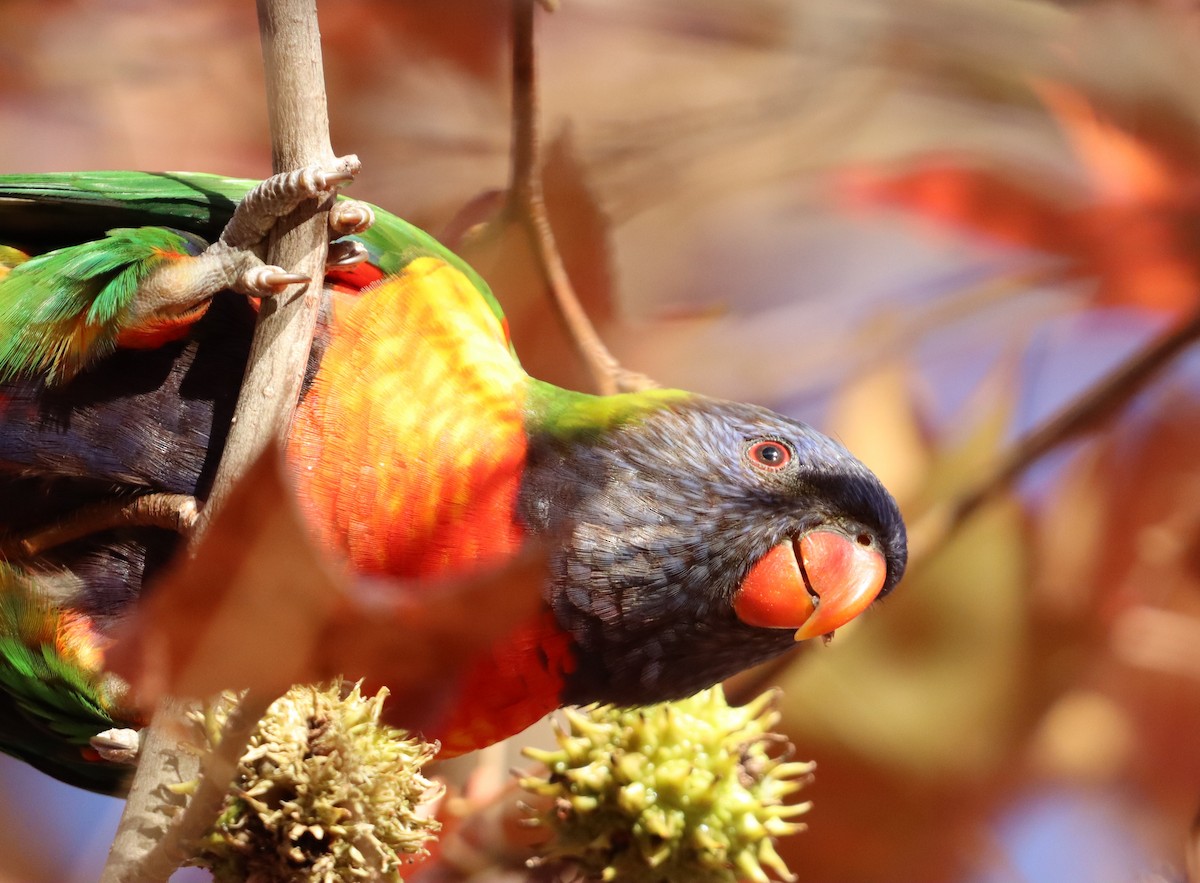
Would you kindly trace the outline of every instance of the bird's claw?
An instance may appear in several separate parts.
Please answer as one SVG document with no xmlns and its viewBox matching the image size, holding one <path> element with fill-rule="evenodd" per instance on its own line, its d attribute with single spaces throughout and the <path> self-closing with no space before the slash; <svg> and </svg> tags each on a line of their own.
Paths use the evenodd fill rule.
<svg viewBox="0 0 1200 883">
<path fill-rule="evenodd" d="M 312 280 L 306 275 L 289 272 L 280 267 L 271 265 L 261 265 L 250 268 L 241 274 L 233 289 L 249 296 L 259 297 L 272 296 L 279 294 L 290 285 L 307 283 Z"/>
<path fill-rule="evenodd" d="M 330 244 L 326 261 L 326 268 L 344 268 L 354 266 L 367 260 L 369 256 L 367 249 L 363 244 L 352 240 L 343 240 Z"/>
<path fill-rule="evenodd" d="M 351 235 L 361 233 L 373 226 L 375 218 L 372 208 L 368 204 L 355 200 L 343 199 L 334 203 L 329 212 L 329 225 L 332 232 L 338 236 Z"/>
<path fill-rule="evenodd" d="M 351 182 L 361 169 L 361 163 L 356 155 L 352 155 L 336 158 L 331 163 L 316 163 L 274 178 L 281 178 L 279 186 L 303 196 L 313 197 L 336 188 L 345 183 Z"/>
<path fill-rule="evenodd" d="M 361 166 L 357 165 L 353 170 L 339 169 L 335 171 L 318 171 L 315 177 L 318 182 L 321 190 L 329 190 L 333 189 L 339 185 L 350 181 L 354 178 Z M 357 157 L 353 159 L 357 164 Z"/>
<path fill-rule="evenodd" d="M 137 730 L 126 728 L 115 728 L 101 732 L 90 738 L 89 742 L 91 746 L 103 760 L 110 762 L 131 765 L 136 763 L 140 748 L 140 734 Z"/>
</svg>

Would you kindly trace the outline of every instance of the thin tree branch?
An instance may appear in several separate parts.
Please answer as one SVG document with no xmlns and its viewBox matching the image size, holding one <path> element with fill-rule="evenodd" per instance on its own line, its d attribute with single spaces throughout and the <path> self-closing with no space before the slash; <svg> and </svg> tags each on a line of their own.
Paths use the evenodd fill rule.
<svg viewBox="0 0 1200 883">
<path fill-rule="evenodd" d="M 536 63 L 534 31 L 535 0 L 512 0 L 512 159 L 508 197 L 504 215 L 517 220 L 524 226 L 555 303 L 580 356 L 587 367 L 599 392 L 605 394 L 656 387 L 656 383 L 646 376 L 623 368 L 603 343 L 579 301 L 557 248 L 545 207 L 538 158 L 539 143 L 537 121 Z M 556 3 L 542 2 L 547 9 L 553 9 Z"/>
<path fill-rule="evenodd" d="M 230 431 L 210 496 L 198 522 L 195 540 L 236 481 L 268 444 L 287 435 L 299 394 L 320 303 L 328 241 L 327 216 L 332 197 L 320 204 L 304 204 L 272 231 L 266 261 L 309 277 L 312 281 L 263 302 Z M 164 880 L 186 856 L 187 840 L 206 829 L 215 818 L 237 762 L 260 715 L 271 699 L 248 695 L 230 720 L 217 756 L 209 760 L 199 789 L 180 819 L 172 820 L 178 803 L 163 786 L 171 772 L 187 778 L 182 766 L 192 756 L 184 747 L 186 704 L 175 700 L 163 702 L 144 734 L 143 752 L 102 883 L 153 883 Z M 275 173 L 332 159 L 320 43 L 315 0 L 257 0 L 264 61 Z"/>
<path fill-rule="evenodd" d="M 200 756 L 197 787 L 182 812 L 142 862 L 154 868 L 171 866 L 168 875 L 192 854 L 192 846 L 215 822 L 222 807 L 241 758 L 258 724 L 275 698 L 251 691 L 241 698 L 230 714 L 221 733 L 221 739 L 216 747 Z"/>
<path fill-rule="evenodd" d="M 541 181 L 538 168 L 539 136 L 537 121 L 536 66 L 534 35 L 534 0 L 512 0 L 512 56 L 511 60 L 512 102 L 510 173 L 507 210 L 510 216 L 519 216 L 531 203 L 541 200 Z"/>
<path fill-rule="evenodd" d="M 199 772 L 198 756 L 180 749 L 189 742 L 185 731 L 190 725 L 184 717 L 186 705 L 174 701 L 160 705 L 150 726 L 141 731 L 136 773 L 100 883 L 159 883 L 166 880 L 187 857 L 172 844 L 164 845 L 165 833 L 169 828 L 174 814 L 186 798 L 171 790 L 170 785 L 192 780 Z"/>
</svg>

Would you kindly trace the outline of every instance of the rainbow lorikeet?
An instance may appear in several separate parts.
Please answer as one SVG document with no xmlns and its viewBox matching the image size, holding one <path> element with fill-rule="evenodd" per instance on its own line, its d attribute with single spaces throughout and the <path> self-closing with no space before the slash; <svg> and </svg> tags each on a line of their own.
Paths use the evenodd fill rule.
<svg viewBox="0 0 1200 883">
<path fill-rule="evenodd" d="M 302 510 L 321 546 L 361 574 L 433 579 L 505 562 L 533 537 L 551 550 L 541 613 L 465 668 L 458 701 L 439 733 L 446 754 L 461 753 L 510 735 L 560 705 L 601 701 L 635 705 L 682 697 L 841 626 L 895 586 L 906 562 L 905 530 L 895 503 L 875 476 L 838 444 L 809 427 L 759 407 L 667 389 L 600 397 L 560 389 L 526 375 L 513 352 L 502 312 L 480 276 L 429 236 L 376 208 L 374 226 L 333 244 L 324 309 L 287 450 Z M 162 527 L 106 527 L 23 556 L 19 541 L 97 501 L 165 493 L 205 496 L 222 449 L 248 348 L 254 303 L 223 288 L 260 296 L 295 279 L 280 268 L 262 267 L 263 233 L 302 198 L 337 186 L 311 169 L 262 184 L 207 175 L 116 172 L 0 177 L 0 331 L 0 553 L 0 687 L 0 748 L 68 781 L 101 791 L 120 787 L 122 768 L 97 758 L 89 743 L 100 730 L 137 723 L 117 680 L 103 671 L 107 634 L 136 600 L 145 576 L 169 556 L 180 538 Z M 362 227 L 363 207 L 350 203 L 333 236 Z"/>
</svg>

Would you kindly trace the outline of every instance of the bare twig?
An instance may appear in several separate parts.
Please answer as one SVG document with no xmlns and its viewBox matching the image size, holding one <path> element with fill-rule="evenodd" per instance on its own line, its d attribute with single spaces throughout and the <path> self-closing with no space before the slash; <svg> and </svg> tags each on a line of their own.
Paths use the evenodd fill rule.
<svg viewBox="0 0 1200 883">
<path fill-rule="evenodd" d="M 155 527 L 184 534 L 190 532 L 197 519 L 198 511 L 196 499 L 190 495 L 159 493 L 151 493 L 131 499 L 112 500 L 84 507 L 57 523 L 30 531 L 20 536 L 0 538 L 0 559 L 12 560 L 36 557 L 51 548 L 102 531 L 127 527 Z"/>
<path fill-rule="evenodd" d="M 559 253 L 546 212 L 538 163 L 537 103 L 534 28 L 535 0 L 513 0 L 512 113 L 512 157 L 508 199 L 503 216 L 517 220 L 524 226 L 555 303 L 580 356 L 586 365 L 598 390 L 603 394 L 650 388 L 657 385 L 648 377 L 623 368 L 603 343 L 579 301 Z M 554 5 L 543 3 L 550 10 Z"/>
<path fill-rule="evenodd" d="M 541 202 L 541 182 L 538 166 L 539 138 L 537 122 L 536 65 L 534 35 L 534 0 L 512 0 L 512 119 L 510 169 L 507 211 L 513 216 L 518 216 L 530 205 Z"/>
<path fill-rule="evenodd" d="M 313 282 L 263 302 L 233 422 L 211 493 L 197 527 L 197 537 L 238 478 L 270 442 L 287 434 L 297 401 L 318 312 L 327 250 L 327 214 L 332 198 L 321 205 L 303 204 L 287 221 L 274 227 L 266 261 L 309 277 Z M 177 701 L 163 702 L 144 736 L 141 761 L 102 883 L 151 883 L 165 879 L 185 856 L 186 841 L 211 825 L 254 724 L 273 697 L 247 696 L 231 719 L 217 755 L 207 762 L 202 784 L 181 818 L 171 823 L 176 804 L 163 787 L 167 759 L 181 765 L 189 755 L 180 744 L 186 705 Z M 315 0 L 258 0 L 273 150 L 273 163 L 276 173 L 332 159 Z"/>
<path fill-rule="evenodd" d="M 149 856 L 149 860 L 157 864 L 157 856 L 174 860 L 176 866 L 191 854 L 192 846 L 215 822 L 228 792 L 239 762 L 257 725 L 276 697 L 250 691 L 238 701 L 222 729 L 220 741 L 215 748 L 204 753 L 200 759 L 199 783 L 184 811 L 167 831 Z"/>
</svg>

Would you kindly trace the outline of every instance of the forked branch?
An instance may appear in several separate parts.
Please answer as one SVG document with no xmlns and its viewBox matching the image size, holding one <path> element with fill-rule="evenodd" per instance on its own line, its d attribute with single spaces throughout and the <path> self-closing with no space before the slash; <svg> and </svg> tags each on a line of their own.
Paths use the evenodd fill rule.
<svg viewBox="0 0 1200 883">
<path fill-rule="evenodd" d="M 649 377 L 623 368 L 600 338 L 578 299 L 557 247 L 545 207 L 538 155 L 539 151 L 536 55 L 534 31 L 535 0 L 512 0 L 512 135 L 510 181 L 504 215 L 524 225 L 554 302 L 573 342 L 601 395 L 657 387 Z M 552 10 L 558 3 L 542 0 L 541 5 Z"/>
</svg>

